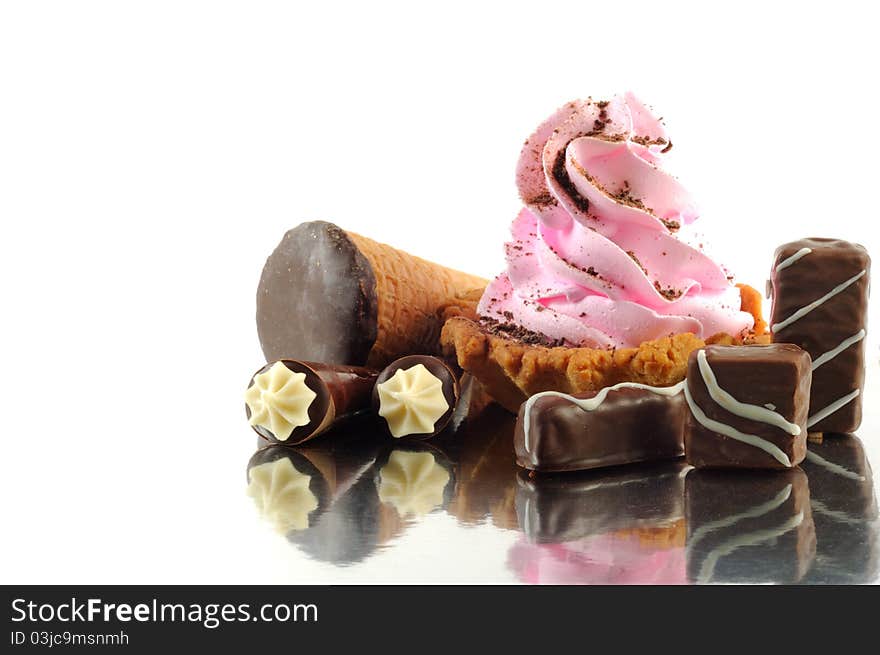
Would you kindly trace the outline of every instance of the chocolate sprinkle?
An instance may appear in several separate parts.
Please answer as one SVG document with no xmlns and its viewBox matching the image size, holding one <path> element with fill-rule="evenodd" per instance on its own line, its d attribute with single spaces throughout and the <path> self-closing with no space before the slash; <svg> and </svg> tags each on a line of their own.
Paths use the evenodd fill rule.
<svg viewBox="0 0 880 655">
<path fill-rule="evenodd" d="M 536 345 L 551 348 L 561 346 L 565 344 L 564 339 L 553 339 L 548 336 L 541 333 L 530 330 L 522 326 L 511 323 L 503 323 L 489 317 L 482 316 L 480 320 L 483 328 L 490 334 L 518 341 L 526 345 Z"/>
<path fill-rule="evenodd" d="M 634 142 L 644 146 L 661 145 L 668 144 L 666 148 L 660 152 L 667 152 L 671 148 L 671 144 L 664 139 L 660 137 L 652 139 L 652 138 L 645 136 L 632 136 L 631 139 Z"/>
<path fill-rule="evenodd" d="M 525 200 L 525 204 L 540 207 L 548 207 L 557 205 L 558 203 L 557 199 L 548 192 L 546 193 L 542 193 L 534 197 Z"/>
<path fill-rule="evenodd" d="M 626 253 L 639 267 L 647 276 L 648 270 L 642 265 L 640 261 L 636 255 L 633 251 L 626 251 Z"/>
<path fill-rule="evenodd" d="M 662 296 L 668 300 L 674 300 L 680 297 L 684 293 L 680 290 L 673 289 L 672 287 L 668 287 L 664 289 L 658 281 L 654 281 L 654 287 L 658 292 Z"/>
<path fill-rule="evenodd" d="M 565 148 L 558 153 L 558 154 L 553 166 L 552 171 L 553 177 L 572 200 L 576 207 L 585 213 L 589 211 L 589 203 L 587 199 L 581 196 L 570 179 L 565 167 Z"/>
<path fill-rule="evenodd" d="M 640 209 L 652 213 L 654 212 L 651 208 L 647 208 L 641 200 L 632 195 L 631 189 L 628 181 L 624 180 L 623 185 L 619 191 L 615 194 L 611 195 L 612 198 L 623 204 Z"/>
</svg>

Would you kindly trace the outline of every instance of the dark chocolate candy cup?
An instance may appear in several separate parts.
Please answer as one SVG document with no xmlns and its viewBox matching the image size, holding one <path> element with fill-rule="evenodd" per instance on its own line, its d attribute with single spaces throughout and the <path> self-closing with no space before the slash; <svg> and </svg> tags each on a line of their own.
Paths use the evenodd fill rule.
<svg viewBox="0 0 880 655">
<path fill-rule="evenodd" d="M 260 425 L 251 426 L 259 435 L 270 442 L 291 446 L 298 445 L 315 437 L 330 429 L 334 423 L 369 408 L 370 394 L 375 377 L 375 373 L 368 369 L 353 366 L 331 365 L 287 359 L 281 361 L 289 370 L 306 375 L 306 386 L 316 394 L 308 410 L 309 423 L 295 428 L 286 440 L 277 439 L 271 431 Z M 276 362 L 272 362 L 259 369 L 252 377 L 248 388 L 253 385 L 254 378 L 270 369 Z M 250 408 L 246 405 L 246 414 L 249 420 L 251 415 Z"/>
<path fill-rule="evenodd" d="M 443 394 L 450 408 L 435 422 L 433 431 L 428 433 L 416 433 L 400 438 L 428 439 L 442 432 L 449 423 L 457 407 L 460 396 L 460 387 L 458 377 L 453 369 L 441 359 L 425 355 L 411 355 L 397 359 L 379 373 L 372 394 L 372 404 L 374 411 L 378 414 L 380 403 L 377 386 L 391 378 L 398 370 L 410 368 L 422 363 L 427 370 L 441 381 Z M 383 424 L 387 427 L 387 423 L 382 419 Z"/>
</svg>

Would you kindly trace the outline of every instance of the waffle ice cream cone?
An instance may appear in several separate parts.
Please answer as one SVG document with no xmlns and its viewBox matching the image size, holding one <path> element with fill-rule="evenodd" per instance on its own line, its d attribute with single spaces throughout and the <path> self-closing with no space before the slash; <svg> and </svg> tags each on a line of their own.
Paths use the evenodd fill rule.
<svg viewBox="0 0 880 655">
<path fill-rule="evenodd" d="M 312 361 L 382 367 L 399 357 L 410 354 L 440 354 L 439 335 L 445 320 L 457 316 L 476 318 L 476 306 L 487 283 L 485 279 L 450 269 L 322 221 L 301 224 L 288 232 L 267 260 L 260 280 L 257 296 L 257 323 L 260 340 L 267 361 L 289 358 L 306 358 Z"/>
<path fill-rule="evenodd" d="M 446 319 L 456 316 L 475 316 L 477 304 L 488 282 L 484 279 L 439 265 L 352 232 L 346 233 L 370 264 L 376 280 L 376 293 L 378 301 L 377 336 L 368 360 L 370 366 L 383 366 L 405 354 L 439 354 L 439 336 Z"/>
</svg>

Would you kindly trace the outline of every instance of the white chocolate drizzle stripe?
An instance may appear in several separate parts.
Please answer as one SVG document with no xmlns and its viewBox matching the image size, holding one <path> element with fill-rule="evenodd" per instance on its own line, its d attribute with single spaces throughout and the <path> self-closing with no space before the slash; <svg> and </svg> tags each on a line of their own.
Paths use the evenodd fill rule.
<svg viewBox="0 0 880 655">
<path fill-rule="evenodd" d="M 866 331 L 862 329 L 851 337 L 843 341 L 836 347 L 823 354 L 814 360 L 811 367 L 813 371 L 834 358 L 852 345 L 864 339 L 866 335 Z"/>
<path fill-rule="evenodd" d="M 737 416 L 750 420 L 768 424 L 781 429 L 791 435 L 798 436 L 801 432 L 800 426 L 787 420 L 780 414 L 765 406 L 760 406 L 739 401 L 720 386 L 707 358 L 706 352 L 704 349 L 697 352 L 698 366 L 710 397 L 725 410 Z"/>
<path fill-rule="evenodd" d="M 686 400 L 695 419 L 706 428 L 710 430 L 755 447 L 762 449 L 786 467 L 790 468 L 792 464 L 788 456 L 774 444 L 755 435 L 743 433 L 731 426 L 709 418 L 694 401 L 686 384 L 684 390 Z"/>
<path fill-rule="evenodd" d="M 866 522 L 866 521 L 858 519 L 844 512 L 828 508 L 825 504 L 818 500 L 811 500 L 811 506 L 814 512 L 821 514 L 830 518 L 838 522 L 855 525 L 859 525 Z"/>
<path fill-rule="evenodd" d="M 812 252 L 811 248 L 806 247 L 802 248 L 792 255 L 776 265 L 775 271 L 778 272 L 790 266 L 806 255 Z"/>
<path fill-rule="evenodd" d="M 647 390 L 660 395 L 673 396 L 681 392 L 685 385 L 684 381 L 669 387 L 655 387 L 639 383 L 623 382 L 600 390 L 595 397 L 584 399 L 579 399 L 565 393 L 553 391 L 540 392 L 529 397 L 526 402 L 523 416 L 524 448 L 526 452 L 530 452 L 529 435 L 531 412 L 534 405 L 537 400 L 544 397 L 556 397 L 568 400 L 585 411 L 594 411 L 604 402 L 609 392 L 627 388 Z"/>
<path fill-rule="evenodd" d="M 712 522 L 705 524 L 694 531 L 688 540 L 688 547 L 692 548 L 704 537 L 711 532 L 732 526 L 745 519 L 760 517 L 776 509 L 786 502 L 790 496 L 793 488 L 790 482 L 775 497 L 768 501 L 750 508 L 741 513 Z"/>
<path fill-rule="evenodd" d="M 847 469 L 837 464 L 828 461 L 808 449 L 806 455 L 806 459 L 812 463 L 822 467 L 838 475 L 857 481 L 865 481 L 865 477 Z"/>
<path fill-rule="evenodd" d="M 808 428 L 820 422 L 829 416 L 842 408 L 857 397 L 860 393 L 860 389 L 857 389 L 831 403 L 812 416 L 808 418 L 807 423 Z"/>
<path fill-rule="evenodd" d="M 866 274 L 866 270 L 864 270 L 837 286 L 820 298 L 803 307 L 784 320 L 771 326 L 771 332 L 776 333 L 792 324 L 804 316 L 808 314 L 827 301 L 842 292 Z"/>
<path fill-rule="evenodd" d="M 801 525 L 805 514 L 801 511 L 778 527 L 754 532 L 736 537 L 714 549 L 704 561 L 697 577 L 697 583 L 704 584 L 711 580 L 718 561 L 723 557 L 742 547 L 751 546 L 775 539 L 782 536 Z"/>
<path fill-rule="evenodd" d="M 598 482 L 582 487 L 578 487 L 578 492 L 582 493 L 600 489 L 605 489 L 609 488 L 622 487 L 626 485 L 658 481 L 667 478 L 681 475 L 678 473 L 664 473 L 666 474 L 652 475 L 642 477 L 622 480 L 602 481 Z"/>
</svg>

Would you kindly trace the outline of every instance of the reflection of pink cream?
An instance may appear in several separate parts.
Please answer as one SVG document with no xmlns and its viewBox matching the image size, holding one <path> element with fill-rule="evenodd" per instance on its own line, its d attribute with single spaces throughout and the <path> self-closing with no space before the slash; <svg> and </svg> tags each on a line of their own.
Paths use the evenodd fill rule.
<svg viewBox="0 0 880 655">
<path fill-rule="evenodd" d="M 570 542 L 555 544 L 535 544 L 522 537 L 511 549 L 508 556 L 508 565 L 523 582 L 531 584 L 652 584 L 675 585 L 686 583 L 686 570 L 685 549 L 683 545 L 664 547 L 645 543 L 632 533 L 623 534 L 609 533 Z"/>
<path fill-rule="evenodd" d="M 736 335 L 754 326 L 753 316 L 740 310 L 740 290 L 733 286 L 725 270 L 681 237 L 698 215 L 695 204 L 684 188 L 658 166 L 671 145 L 661 123 L 630 93 L 605 103 L 578 101 L 567 104 L 541 125 L 524 146 L 517 170 L 517 184 L 526 207 L 512 224 L 513 240 L 506 245 L 507 271 L 490 283 L 477 310 L 485 317 L 515 324 L 576 346 L 636 346 L 644 341 L 675 333 L 691 332 L 703 338 L 719 332 Z"/>
</svg>

